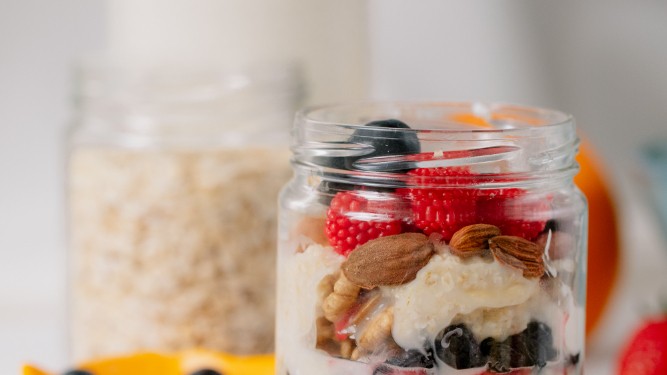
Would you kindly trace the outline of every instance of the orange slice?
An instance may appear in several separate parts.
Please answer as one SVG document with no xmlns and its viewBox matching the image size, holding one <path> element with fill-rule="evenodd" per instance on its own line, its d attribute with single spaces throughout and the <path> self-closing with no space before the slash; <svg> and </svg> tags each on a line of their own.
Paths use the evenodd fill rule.
<svg viewBox="0 0 667 375">
<path fill-rule="evenodd" d="M 95 375 L 188 375 L 198 370 L 207 369 L 215 370 L 224 375 L 273 375 L 275 362 L 273 355 L 237 356 L 204 350 L 189 350 L 172 355 L 168 355 L 153 353 L 139 353 L 127 356 L 115 357 L 96 360 L 81 364 L 78 369 L 89 371 Z M 31 365 L 24 365 L 22 375 L 52 375 Z"/>
</svg>

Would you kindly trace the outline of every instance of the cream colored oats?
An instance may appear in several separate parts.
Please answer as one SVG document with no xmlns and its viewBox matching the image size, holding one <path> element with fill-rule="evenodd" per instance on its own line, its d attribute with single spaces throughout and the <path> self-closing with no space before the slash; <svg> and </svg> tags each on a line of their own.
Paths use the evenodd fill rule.
<svg viewBox="0 0 667 375">
<path fill-rule="evenodd" d="M 196 151 L 79 148 L 72 153 L 70 163 L 70 234 L 72 261 L 71 272 L 71 322 L 74 357 L 80 359 L 145 349 L 168 351 L 194 347 L 203 347 L 240 354 L 273 351 L 276 215 L 278 191 L 291 175 L 287 150 L 251 149 Z"/>
</svg>

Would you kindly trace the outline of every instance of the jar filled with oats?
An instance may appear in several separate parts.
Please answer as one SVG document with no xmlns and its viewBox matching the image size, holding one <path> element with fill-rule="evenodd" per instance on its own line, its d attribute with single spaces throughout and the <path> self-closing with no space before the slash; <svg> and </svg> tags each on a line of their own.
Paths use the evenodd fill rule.
<svg viewBox="0 0 667 375">
<path fill-rule="evenodd" d="M 274 335 L 276 202 L 279 189 L 291 176 L 287 138 L 294 111 L 301 97 L 301 77 L 293 66 L 275 66 L 229 72 L 205 68 L 127 68 L 97 62 L 84 64 L 80 69 L 77 120 L 69 135 L 68 184 L 68 225 L 70 250 L 69 317 L 72 356 L 79 360 L 144 350 L 169 351 L 198 347 L 239 354 L 272 352 Z"/>
<path fill-rule="evenodd" d="M 378 103 L 317 108 L 302 111 L 296 118 L 292 145 L 295 176 L 281 193 L 279 241 L 276 355 L 278 374 L 359 375 L 400 374 L 440 375 L 453 374 L 581 374 L 583 370 L 587 210 L 586 200 L 572 182 L 578 168 L 574 159 L 578 145 L 573 118 L 560 112 L 521 106 L 474 103 Z"/>
</svg>

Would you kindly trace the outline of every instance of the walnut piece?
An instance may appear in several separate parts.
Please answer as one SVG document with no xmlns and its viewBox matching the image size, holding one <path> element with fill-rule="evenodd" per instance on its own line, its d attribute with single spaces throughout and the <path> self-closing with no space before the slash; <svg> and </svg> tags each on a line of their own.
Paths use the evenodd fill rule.
<svg viewBox="0 0 667 375">
<path fill-rule="evenodd" d="M 396 345 L 392 338 L 391 331 L 393 323 L 393 308 L 388 308 L 374 316 L 365 326 L 363 330 L 358 335 L 357 340 L 357 344 L 360 349 L 366 352 L 372 352 L 383 346 L 388 346 L 392 347 Z"/>
<path fill-rule="evenodd" d="M 325 318 L 331 322 L 335 322 L 341 319 L 344 315 L 354 304 L 359 296 L 360 288 L 348 280 L 343 273 L 340 273 L 339 279 L 335 282 L 332 293 L 325 298 L 322 304 L 322 308 Z"/>
</svg>

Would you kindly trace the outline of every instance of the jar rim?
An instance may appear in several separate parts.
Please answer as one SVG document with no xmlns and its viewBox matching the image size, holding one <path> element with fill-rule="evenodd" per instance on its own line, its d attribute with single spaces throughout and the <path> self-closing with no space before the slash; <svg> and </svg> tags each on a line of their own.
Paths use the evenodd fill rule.
<svg viewBox="0 0 667 375">
<path fill-rule="evenodd" d="M 90 54 L 80 58 L 74 72 L 76 81 L 74 96 L 75 107 L 71 132 L 80 143 L 98 143 L 134 147 L 212 147 L 251 143 L 287 145 L 289 128 L 294 113 L 305 96 L 302 66 L 296 63 L 267 61 L 240 67 L 231 67 L 220 64 L 147 64 L 119 59 L 116 55 Z"/>
<path fill-rule="evenodd" d="M 102 54 L 89 54 L 80 57 L 75 65 L 74 75 L 78 82 L 76 97 L 87 100 L 98 99 L 124 101 L 131 99 L 135 101 L 162 102 L 170 104 L 207 102 L 242 94 L 250 90 L 273 95 L 288 93 L 301 97 L 303 89 L 303 69 L 297 62 L 279 61 L 268 61 L 242 66 L 227 66 L 220 64 L 203 63 L 197 64 L 178 64 L 174 63 L 150 64 L 133 61 L 126 61 L 110 55 Z"/>
<path fill-rule="evenodd" d="M 297 120 L 320 126 L 336 126 L 352 129 L 367 127 L 367 123 L 372 119 L 391 118 L 401 120 L 406 118 L 412 129 L 396 129 L 396 131 L 412 131 L 447 134 L 466 133 L 519 133 L 526 129 L 545 128 L 565 128 L 574 124 L 574 119 L 572 115 L 561 111 L 544 108 L 501 102 L 461 101 L 384 101 L 349 103 L 341 103 L 306 107 L 297 113 Z M 452 115 L 446 118 L 436 119 L 429 119 L 429 122 L 415 123 L 408 120 L 418 115 L 423 115 L 427 110 Z M 339 116 L 335 122 L 327 118 L 327 112 L 331 115 Z M 352 120 L 353 111 L 358 111 L 357 120 Z"/>
<path fill-rule="evenodd" d="M 494 187 L 499 185 L 508 186 L 519 184 L 543 184 L 548 180 L 569 181 L 578 169 L 574 159 L 579 143 L 573 117 L 563 112 L 541 108 L 501 103 L 393 101 L 345 104 L 310 107 L 298 112 L 293 130 L 292 150 L 295 168 L 313 171 L 328 181 L 392 187 L 415 183 L 414 179 L 405 180 L 405 173 L 410 170 L 424 168 L 464 167 L 475 175 L 469 179 L 470 185 Z M 456 185 L 469 184 L 458 178 Z M 390 145 L 399 143 L 398 148 L 389 150 Z M 375 123 L 386 119 L 394 123 Z M 516 179 L 515 183 L 508 179 L 508 175 Z M 410 148 L 403 141 L 417 146 Z M 480 185 L 480 176 L 487 180 Z"/>
</svg>

